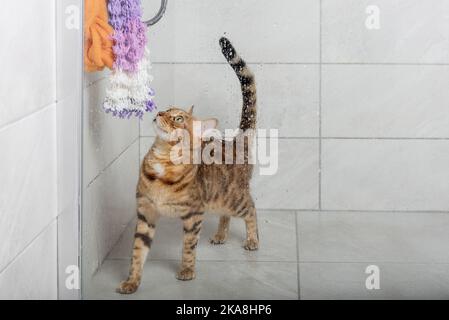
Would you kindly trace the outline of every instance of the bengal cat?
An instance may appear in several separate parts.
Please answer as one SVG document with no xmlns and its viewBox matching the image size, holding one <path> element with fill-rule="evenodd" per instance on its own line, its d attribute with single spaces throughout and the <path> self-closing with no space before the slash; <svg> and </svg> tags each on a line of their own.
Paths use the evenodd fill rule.
<svg viewBox="0 0 449 320">
<path fill-rule="evenodd" d="M 186 129 L 191 136 L 193 135 L 193 121 L 201 121 L 201 130 L 215 128 L 218 123 L 216 119 L 199 120 L 192 115 L 193 107 L 186 111 L 174 107 L 164 112 L 159 112 L 153 122 L 157 135 L 154 143 L 142 162 L 136 195 L 137 199 L 137 221 L 131 265 L 128 279 L 122 282 L 117 290 L 120 294 L 127 294 L 135 292 L 140 284 L 144 264 L 155 234 L 156 223 L 160 216 L 178 217 L 182 219 L 184 236 L 183 243 L 182 262 L 176 278 L 180 280 L 190 280 L 195 278 L 195 265 L 196 249 L 205 211 L 220 214 L 218 230 L 210 240 L 211 244 L 223 244 L 227 237 L 231 217 L 239 217 L 245 220 L 247 237 L 243 247 L 247 250 L 257 250 L 259 244 L 255 206 L 249 190 L 249 184 L 252 174 L 253 166 L 248 160 L 248 145 L 245 145 L 245 154 L 243 163 L 219 164 L 174 164 L 170 158 L 170 152 L 175 142 L 168 139 L 170 133 L 178 129 Z M 228 40 L 223 37 L 219 41 L 223 54 L 235 72 L 241 84 L 243 103 L 239 135 L 256 127 L 256 88 L 253 74 Z M 223 149 L 230 143 L 233 154 L 237 153 L 236 138 L 231 141 L 213 141 L 209 143 L 219 143 Z"/>
</svg>

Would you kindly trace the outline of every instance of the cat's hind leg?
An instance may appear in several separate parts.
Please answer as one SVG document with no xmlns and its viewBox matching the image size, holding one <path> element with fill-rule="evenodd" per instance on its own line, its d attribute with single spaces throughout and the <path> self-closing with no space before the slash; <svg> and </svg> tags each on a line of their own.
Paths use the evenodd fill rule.
<svg viewBox="0 0 449 320">
<path fill-rule="evenodd" d="M 134 243 L 132 252 L 132 256 L 128 279 L 125 281 L 121 282 L 116 291 L 122 294 L 130 294 L 135 292 L 138 288 L 140 284 L 142 275 L 143 267 L 154 237 L 155 231 L 155 226 L 158 216 L 154 210 L 140 207 L 137 213 L 138 217 L 134 239 Z"/>
<path fill-rule="evenodd" d="M 220 244 L 224 244 L 227 238 L 230 222 L 231 217 L 223 215 L 224 216 L 220 216 L 219 224 L 218 229 L 215 235 L 210 239 L 210 243 L 216 245 Z"/>
<path fill-rule="evenodd" d="M 246 239 L 244 243 L 244 249 L 252 251 L 258 249 L 259 245 L 259 241 L 256 210 L 253 200 L 250 197 L 247 202 L 243 206 L 243 207 L 236 212 L 236 216 L 244 219 L 246 226 Z"/>
<path fill-rule="evenodd" d="M 191 280 L 195 278 L 196 249 L 198 242 L 199 238 L 199 234 L 201 230 L 203 218 L 203 212 L 191 212 L 181 217 L 183 221 L 183 225 L 184 237 L 183 242 L 182 263 L 179 271 L 176 276 L 178 280 Z"/>
</svg>

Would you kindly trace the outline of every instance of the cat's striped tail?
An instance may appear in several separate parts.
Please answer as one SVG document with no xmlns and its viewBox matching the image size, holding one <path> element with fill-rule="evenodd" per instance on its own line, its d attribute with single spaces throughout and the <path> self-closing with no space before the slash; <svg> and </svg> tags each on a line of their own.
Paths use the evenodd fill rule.
<svg viewBox="0 0 449 320">
<path fill-rule="evenodd" d="M 240 81 L 243 99 L 243 105 L 240 125 L 240 129 L 244 131 L 248 129 L 255 129 L 257 112 L 256 107 L 256 87 L 254 75 L 249 69 L 244 60 L 238 55 L 230 41 L 223 36 L 219 41 L 223 54 L 232 68 L 233 68 L 239 80 Z"/>
</svg>

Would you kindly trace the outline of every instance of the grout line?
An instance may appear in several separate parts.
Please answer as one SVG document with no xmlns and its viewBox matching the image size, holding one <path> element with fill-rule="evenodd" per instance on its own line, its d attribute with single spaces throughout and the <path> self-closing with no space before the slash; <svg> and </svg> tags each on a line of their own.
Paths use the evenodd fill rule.
<svg viewBox="0 0 449 320">
<path fill-rule="evenodd" d="M 60 247 L 59 213 L 60 202 L 61 184 L 59 180 L 60 169 L 59 166 L 59 152 L 58 137 L 60 132 L 58 132 L 59 125 L 58 124 L 58 113 L 55 106 L 54 119 L 54 132 L 56 136 L 54 149 L 55 153 L 55 162 L 56 164 L 55 169 L 56 203 L 57 212 L 56 221 L 56 298 L 59 299 L 60 295 Z M 54 59 L 54 78 L 55 82 L 54 86 L 55 94 L 55 104 L 58 105 L 60 97 L 58 95 L 60 83 L 58 81 L 58 76 L 61 71 L 59 68 L 59 63 L 58 47 L 59 43 L 58 39 L 60 30 L 59 31 L 58 24 L 59 15 L 58 13 L 59 5 L 55 0 L 53 3 L 54 17 L 53 21 L 54 25 L 53 35 L 54 39 L 54 45 L 53 49 Z"/>
<path fill-rule="evenodd" d="M 382 264 L 413 265 L 449 265 L 449 262 L 422 262 L 416 261 L 418 262 L 410 261 L 396 261 L 384 260 L 380 260 L 372 259 L 374 260 L 353 261 L 349 260 L 335 261 L 324 261 L 326 260 L 321 261 L 317 260 L 305 261 L 300 262 L 300 264 L 368 264 L 377 263 Z"/>
<path fill-rule="evenodd" d="M 102 76 L 102 77 L 93 81 L 84 83 L 84 89 L 87 89 L 93 86 L 93 85 L 98 83 L 108 78 L 106 77 L 108 76 Z"/>
<path fill-rule="evenodd" d="M 303 136 L 299 136 L 297 137 L 278 137 L 279 140 L 336 140 L 408 140 L 415 141 L 424 140 L 422 141 L 431 140 L 429 141 L 436 140 L 443 140 L 441 141 L 449 140 L 449 137 L 350 137 L 338 136 L 334 137 L 328 136 L 317 137 Z M 139 138 L 155 138 L 155 135 L 144 135 Z"/>
<path fill-rule="evenodd" d="M 300 262 L 299 243 L 299 235 L 298 222 L 299 222 L 298 218 L 298 214 L 299 213 L 295 212 L 295 222 L 296 240 L 296 244 L 297 270 L 297 282 L 298 300 L 302 299 L 301 298 L 300 289 L 300 267 L 299 260 Z"/>
<path fill-rule="evenodd" d="M 322 139 L 329 140 L 449 140 L 449 138 L 445 137 L 347 137 L 342 136 L 338 137 L 322 137 Z"/>
<path fill-rule="evenodd" d="M 109 256 L 115 247 L 120 243 L 123 238 L 125 234 L 127 229 L 134 223 L 135 225 L 137 222 L 136 215 L 133 215 L 133 216 L 130 220 L 125 226 L 120 234 L 118 238 L 111 247 L 111 249 L 107 252 L 102 260 L 99 264 L 99 266 L 95 271 L 93 274 L 97 273 L 103 264 L 106 260 L 121 260 L 123 259 L 119 259 L 109 258 Z"/>
<path fill-rule="evenodd" d="M 282 261 L 276 260 L 243 260 L 229 259 L 231 260 L 218 259 L 206 260 L 197 258 L 196 261 L 199 262 L 227 262 L 246 263 L 250 262 L 251 263 L 280 263 L 293 264 L 297 264 L 295 261 L 291 260 L 286 260 Z M 172 258 L 164 259 L 154 259 L 149 257 L 147 260 L 147 263 L 152 261 L 157 262 L 162 262 L 167 261 L 178 262 L 181 260 L 179 259 L 170 259 Z M 130 255 L 129 257 L 117 258 L 108 258 L 104 259 L 104 262 L 109 261 L 128 261 L 131 257 Z M 98 268 L 97 272 L 101 272 L 100 271 L 102 265 L 100 265 L 100 268 Z M 149 255 L 151 254 L 150 252 Z"/>
<path fill-rule="evenodd" d="M 101 170 L 99 172 L 85 187 L 86 189 L 90 187 L 94 181 L 106 171 L 110 166 L 126 152 L 135 142 L 140 140 L 138 136 L 123 150 L 110 162 Z"/>
<path fill-rule="evenodd" d="M 438 262 L 430 261 L 432 262 L 409 261 L 375 260 L 377 259 L 358 261 L 347 260 L 337 261 L 322 261 L 318 260 L 304 261 L 297 263 L 295 261 L 287 260 L 283 261 L 275 260 L 241 260 L 231 259 L 227 260 L 221 259 L 206 260 L 202 259 L 196 259 L 197 262 L 221 262 L 228 263 L 226 262 L 243 263 L 275 263 L 298 264 L 296 265 L 305 264 L 372 264 L 373 262 L 377 263 L 386 264 L 409 265 L 449 265 L 449 262 Z M 173 259 L 169 258 L 165 259 L 158 259 L 148 258 L 147 263 L 156 262 L 164 262 L 168 261 L 173 262 L 179 262 L 179 259 Z M 108 258 L 104 259 L 104 262 L 109 261 L 129 261 L 130 257 L 124 257 L 122 258 Z M 96 272 L 101 272 L 101 266 Z"/>
<path fill-rule="evenodd" d="M 50 222 L 39 231 L 37 235 L 30 240 L 23 248 L 23 249 L 18 252 L 0 271 L 0 275 L 1 274 L 17 260 L 21 255 L 25 253 L 25 251 L 33 245 L 38 238 L 46 232 L 56 220 L 56 224 L 57 222 L 57 217 L 54 217 Z"/>
<path fill-rule="evenodd" d="M 334 65 L 338 65 L 379 66 L 449 66 L 449 63 L 412 63 L 390 62 L 321 62 L 323 61 L 315 62 L 277 62 L 247 61 L 247 64 L 252 65 Z M 153 65 L 227 65 L 227 62 L 205 61 L 190 61 L 192 62 L 184 61 L 171 62 L 167 61 L 161 61 L 159 62 L 152 62 Z M 320 61 L 321 59 L 321 49 L 320 51 Z M 321 26 L 320 28 L 320 37 L 321 35 Z M 321 44 L 321 38 L 320 41 Z"/>
<path fill-rule="evenodd" d="M 138 163 L 137 167 L 139 171 L 140 170 L 140 166 L 141 152 L 141 122 L 143 122 L 139 120 L 138 123 L 139 123 L 138 128 L 139 126 L 139 134 L 138 139 L 139 137 L 138 148 Z"/>
<path fill-rule="evenodd" d="M 449 66 L 449 63 L 411 63 L 391 62 L 322 62 L 322 64 L 327 65 L 365 65 L 384 66 Z"/>
<path fill-rule="evenodd" d="M 277 211 L 290 213 L 295 211 L 298 212 L 311 212 L 328 214 L 355 213 L 397 213 L 403 213 L 426 214 L 449 214 L 449 210 L 445 211 L 446 210 L 394 210 L 396 209 L 390 210 L 381 210 L 359 209 L 333 209 L 335 210 L 329 209 L 297 209 L 275 208 L 270 209 L 268 208 L 256 208 L 258 211 L 273 212 Z"/>
<path fill-rule="evenodd" d="M 19 122 L 24 121 L 40 112 L 44 112 L 44 110 L 45 110 L 56 105 L 56 100 L 42 106 L 37 109 L 32 111 L 29 113 L 18 118 L 12 120 L 0 126 L 0 132 L 1 132 L 8 129 L 13 126 Z"/>
<path fill-rule="evenodd" d="M 77 227 L 78 231 L 77 236 L 78 245 L 77 260 L 79 272 L 79 289 L 77 293 L 78 301 L 83 299 L 85 290 L 84 285 L 84 269 L 83 264 L 84 260 L 83 255 L 85 251 L 83 246 L 84 244 L 83 234 L 84 228 L 83 224 L 84 220 L 84 178 L 83 174 L 84 170 L 84 130 L 85 100 L 84 94 L 87 89 L 85 86 L 86 82 L 86 79 L 83 68 L 80 72 L 81 80 L 81 85 L 79 89 L 79 95 L 81 102 L 81 107 L 79 113 L 77 113 L 79 123 L 78 124 L 79 133 L 78 150 L 78 158 L 79 162 L 78 171 L 78 177 L 77 222 L 78 223 Z M 84 36 L 83 32 L 80 32 L 78 38 L 79 44 L 81 48 L 81 52 L 84 52 L 85 43 L 84 42 Z M 85 6 L 84 1 L 80 1 L 80 6 L 81 12 L 84 12 Z M 84 15 L 81 15 L 81 25 L 84 25 Z M 82 67 L 84 63 L 82 57 L 80 57 Z"/>
<path fill-rule="evenodd" d="M 318 208 L 321 209 L 322 207 L 322 0 L 320 0 L 319 5 L 319 62 L 320 60 L 319 69 L 319 87 L 318 108 L 319 133 L 318 158 Z"/>
<path fill-rule="evenodd" d="M 228 63 L 226 62 L 213 62 L 215 61 L 205 62 L 196 61 L 194 62 L 152 62 L 153 65 L 228 65 Z M 317 65 L 320 63 L 318 62 L 256 62 L 246 61 L 246 64 L 251 65 Z"/>
<path fill-rule="evenodd" d="M 370 264 L 374 262 L 377 263 L 387 264 L 410 265 L 449 265 L 449 262 L 437 262 L 433 261 L 429 262 L 425 261 L 400 261 L 376 259 L 372 259 L 368 260 L 359 260 L 361 261 L 349 260 L 334 261 L 324 260 L 313 260 L 297 262 L 298 267 L 301 264 Z M 245 263 L 249 262 L 262 263 L 281 263 L 294 264 L 296 261 L 288 260 L 261 260 L 227 259 L 197 259 L 198 262 L 230 262 Z M 176 258 L 160 258 L 156 259 L 148 257 L 147 262 L 162 262 L 166 261 L 179 262 L 180 260 Z M 104 259 L 102 264 L 107 261 L 128 261 L 132 257 L 128 257 L 118 258 L 110 258 L 108 257 Z M 97 270 L 100 271 L 101 267 Z"/>
<path fill-rule="evenodd" d="M 59 219 L 60 215 L 58 214 L 59 215 L 55 218 L 56 220 L 56 284 L 57 298 L 59 301 L 60 297 L 60 277 L 62 277 L 60 270 L 60 262 L 61 264 L 60 257 L 60 232 Z"/>
</svg>

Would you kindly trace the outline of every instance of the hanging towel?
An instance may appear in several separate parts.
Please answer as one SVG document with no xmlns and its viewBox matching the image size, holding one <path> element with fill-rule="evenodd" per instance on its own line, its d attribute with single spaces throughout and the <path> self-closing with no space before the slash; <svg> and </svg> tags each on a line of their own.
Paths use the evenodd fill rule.
<svg viewBox="0 0 449 320">
<path fill-rule="evenodd" d="M 105 111 L 122 118 L 128 118 L 134 115 L 141 118 L 145 112 L 150 112 L 156 107 L 153 101 L 154 93 L 150 86 L 152 79 L 150 73 L 151 65 L 149 57 L 149 51 L 146 47 L 147 42 L 146 33 L 146 25 L 141 22 L 142 11 L 140 0 L 109 0 L 108 4 L 109 18 L 109 22 L 114 29 L 114 33 L 112 37 L 114 40 L 113 52 L 115 56 L 115 61 L 113 65 L 113 71 L 109 78 L 109 83 L 106 93 L 106 97 L 103 106 Z"/>
<path fill-rule="evenodd" d="M 109 21 L 114 30 L 113 38 L 115 43 L 113 49 L 116 56 L 114 65 L 114 69 L 118 69 L 123 71 L 136 72 L 139 61 L 143 58 L 145 47 L 147 42 L 146 35 L 146 25 L 141 21 L 142 13 L 140 2 L 140 0 L 109 0 L 108 4 L 109 16 Z"/>
<path fill-rule="evenodd" d="M 112 69 L 114 62 L 114 58 L 113 47 L 114 43 L 112 37 L 114 33 L 114 29 L 108 22 L 107 0 L 85 0 L 85 33 L 84 58 L 85 70 L 90 72 L 103 70 L 105 66 Z"/>
<path fill-rule="evenodd" d="M 129 118 L 133 115 L 141 119 L 145 112 L 150 112 L 156 108 L 153 100 L 154 96 L 154 92 L 150 86 L 153 79 L 149 72 L 151 68 L 149 57 L 149 51 L 147 48 L 143 57 L 136 68 L 136 73 L 132 73 L 121 70 L 116 70 L 110 75 L 108 88 L 106 90 L 106 97 L 104 101 L 103 107 L 107 113 L 112 113 L 112 115 L 122 118 Z"/>
</svg>

